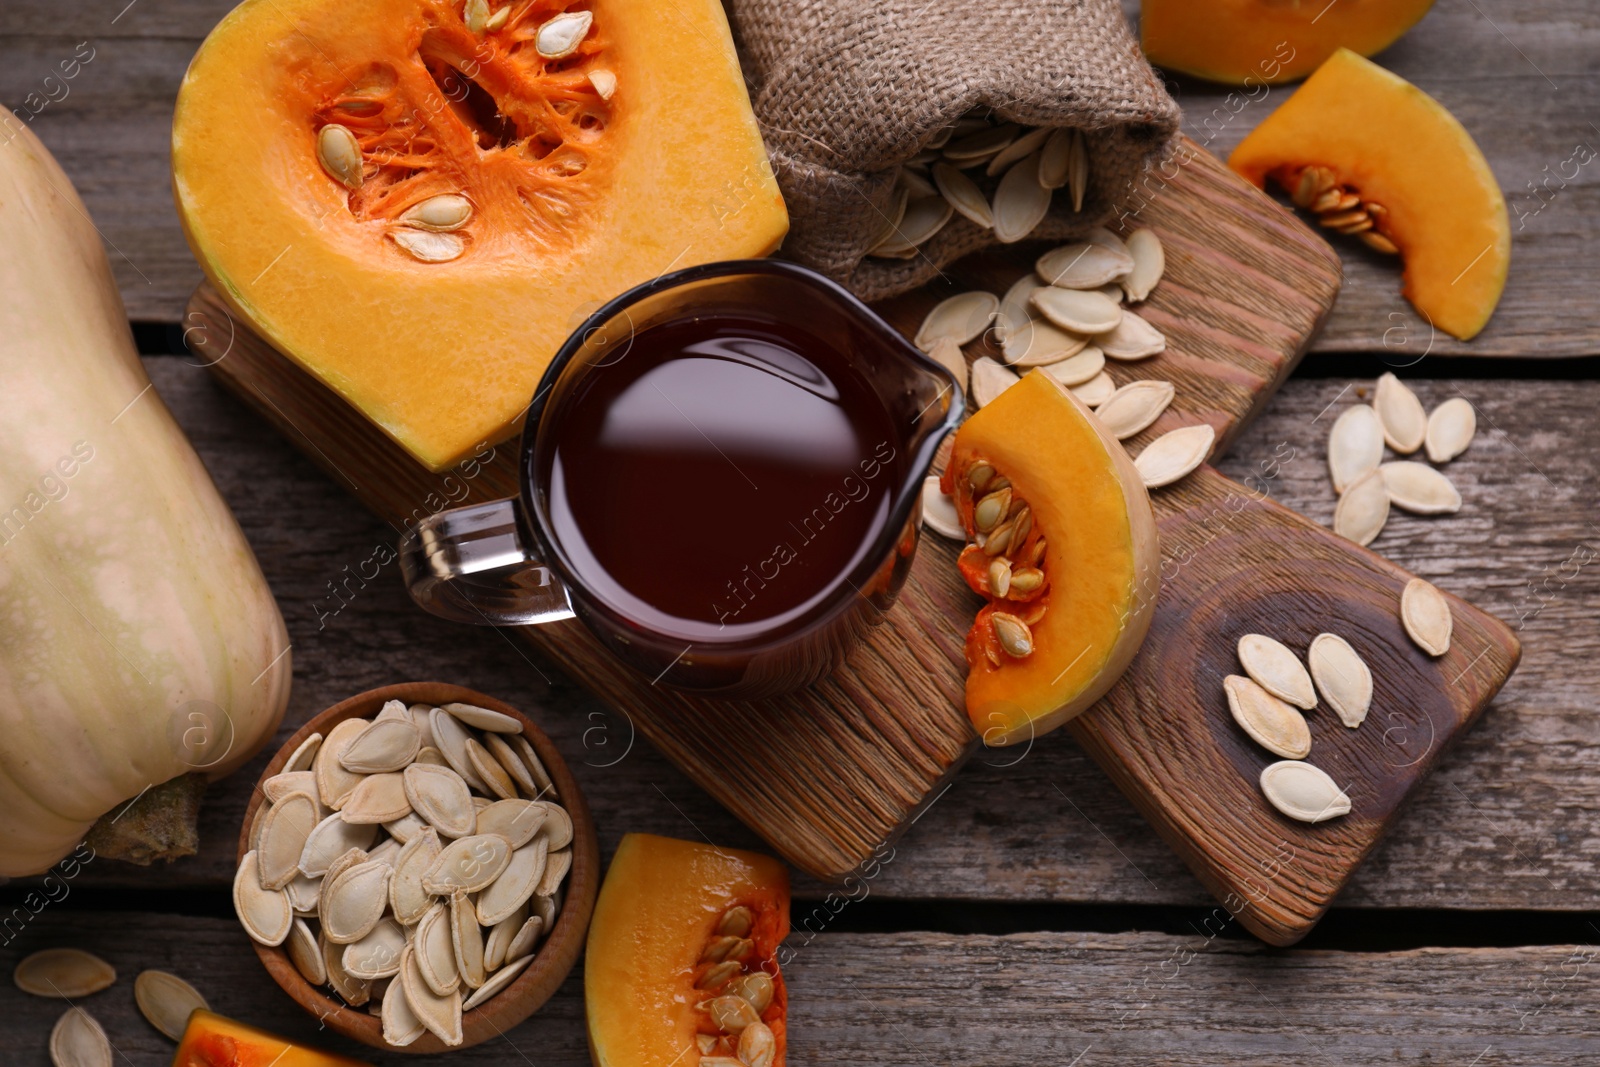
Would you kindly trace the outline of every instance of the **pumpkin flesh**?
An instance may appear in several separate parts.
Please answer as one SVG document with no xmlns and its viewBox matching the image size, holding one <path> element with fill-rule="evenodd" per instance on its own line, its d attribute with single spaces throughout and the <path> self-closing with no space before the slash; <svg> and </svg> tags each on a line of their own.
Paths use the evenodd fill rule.
<svg viewBox="0 0 1600 1067">
<path fill-rule="evenodd" d="M 1260 188 L 1270 179 L 1293 191 L 1303 170 L 1313 166 L 1332 172 L 1337 184 L 1384 209 L 1377 230 L 1397 247 L 1404 263 L 1403 293 L 1434 326 L 1463 341 L 1477 335 L 1487 323 L 1501 295 L 1509 268 L 1511 240 L 1508 212 L 1498 182 L 1470 134 L 1446 109 L 1417 87 L 1348 50 L 1340 50 L 1235 148 L 1228 165 Z"/>
<path fill-rule="evenodd" d="M 724 917 L 739 907 L 751 916 L 748 953 L 741 961 L 742 976 L 765 975 L 770 981 L 770 1000 L 756 1013 L 775 1039 L 772 1067 L 785 1064 L 787 993 L 778 965 L 778 947 L 789 932 L 789 889 L 786 868 L 768 856 L 632 832 L 621 841 L 598 897 L 589 932 L 585 965 L 585 993 L 591 1056 L 596 1067 L 660 1067 L 699 1062 L 701 1055 L 734 1056 L 728 1043 L 703 1053 L 700 1044 L 722 1034 L 703 1005 L 729 992 L 730 985 L 710 974 L 720 961 L 708 957 Z"/>
<path fill-rule="evenodd" d="M 174 192 L 187 237 L 210 280 L 245 321 L 356 407 L 432 470 L 445 469 L 480 446 L 514 434 L 550 356 L 588 313 L 623 290 L 675 267 L 770 252 L 786 231 L 787 217 L 753 119 L 722 7 L 714 0 L 662 5 L 641 0 L 511 0 L 495 30 L 471 28 L 461 0 L 246 0 L 217 26 L 195 57 L 180 90 L 173 131 Z M 319 156 L 321 130 L 332 125 L 348 129 L 359 147 L 359 186 L 341 184 Z M 462 196 L 471 207 L 467 222 L 446 234 L 428 234 L 404 223 L 408 212 L 439 196 Z M 561 14 L 593 19 L 574 52 L 556 60 L 540 54 L 540 29 Z M 448 261 L 424 261 L 401 246 L 420 233 L 461 247 Z"/>
<path fill-rule="evenodd" d="M 298 1045 L 280 1037 L 205 1010 L 197 1010 L 191 1015 L 171 1067 L 366 1067 L 362 1062 Z"/>
<path fill-rule="evenodd" d="M 1159 553 L 1154 516 L 1142 481 L 1123 447 L 1074 395 L 1042 370 L 1034 370 L 972 416 L 958 429 L 942 481 L 972 542 L 963 551 L 957 565 L 972 588 L 987 599 L 967 637 L 966 710 L 975 728 L 989 746 L 1022 743 L 1061 725 L 1092 705 L 1123 674 L 1148 629 L 1159 588 Z M 1035 589 L 998 591 L 990 585 L 990 560 L 1008 559 L 1014 576 L 1030 565 L 1043 573 L 1043 583 Z M 1002 526 L 981 530 L 977 510 L 986 496 L 1008 492 L 1010 517 Z M 1019 501 L 1028 512 L 1026 537 L 992 553 L 976 542 L 979 534 L 992 538 L 1020 518 Z M 1029 629 L 1031 650 L 1020 656 L 1007 649 L 997 613 L 1019 620 Z M 994 472 L 974 479 L 974 469 Z"/>
</svg>

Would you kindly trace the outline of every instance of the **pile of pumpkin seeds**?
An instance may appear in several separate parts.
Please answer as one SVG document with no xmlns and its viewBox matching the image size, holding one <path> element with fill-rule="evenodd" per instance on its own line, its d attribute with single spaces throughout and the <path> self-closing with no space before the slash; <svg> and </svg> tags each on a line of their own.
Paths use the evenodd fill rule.
<svg viewBox="0 0 1600 1067">
<path fill-rule="evenodd" d="M 979 108 L 939 131 L 923 150 L 899 168 L 890 206 L 867 253 L 877 258 L 910 259 L 958 213 L 993 233 L 1002 244 L 1027 237 L 1047 215 L 1056 190 L 1065 188 L 1073 213 L 1082 211 L 1090 177 L 1088 148 L 1081 130 L 1027 126 L 998 120 L 989 109 Z"/>
<path fill-rule="evenodd" d="M 700 954 L 695 988 L 710 998 L 696 1005 L 706 1016 L 714 1032 L 696 1032 L 698 1067 L 771 1067 L 777 1056 L 777 1040 L 773 1031 L 760 1019 L 774 997 L 775 985 L 770 974 L 752 965 L 755 948 L 750 936 L 756 917 L 750 908 L 737 904 L 724 912 Z"/>
<path fill-rule="evenodd" d="M 33 953 L 19 962 L 13 973 L 14 984 L 26 994 L 75 1002 L 111 987 L 118 977 L 115 968 L 97 955 L 75 948 L 52 948 Z M 194 1010 L 210 1010 L 205 998 L 183 979 L 163 970 L 144 970 L 134 981 L 135 1002 L 147 1021 L 173 1041 L 180 1041 Z M 102 1025 L 83 1006 L 75 1004 L 55 1023 L 48 1046 L 53 1067 L 112 1067 L 112 1047 Z"/>
<path fill-rule="evenodd" d="M 431 1032 L 447 1045 L 462 1044 L 462 1015 L 508 986 L 532 960 L 536 947 L 555 924 L 572 855 L 573 826 L 549 775 L 514 717 L 461 702 L 435 707 L 390 700 L 373 719 L 347 718 L 323 736 L 314 733 L 291 755 L 282 772 L 267 780 L 233 888 L 235 909 L 248 935 L 265 946 L 281 946 L 308 983 L 329 986 L 346 1003 L 380 1015 L 385 1042 L 399 1048 Z"/>
<path fill-rule="evenodd" d="M 1474 406 L 1462 396 L 1449 399 L 1427 413 L 1415 393 L 1390 372 L 1378 378 L 1372 404 L 1356 404 L 1345 409 L 1335 421 L 1329 436 L 1328 465 L 1338 500 L 1333 521 L 1333 531 L 1363 546 L 1371 544 L 1385 526 L 1392 506 L 1423 516 L 1458 512 L 1462 502 L 1460 493 L 1445 474 L 1432 466 L 1413 460 L 1384 461 L 1385 447 L 1404 457 L 1424 449 L 1430 462 L 1444 464 L 1468 449 L 1476 433 Z"/>
</svg>

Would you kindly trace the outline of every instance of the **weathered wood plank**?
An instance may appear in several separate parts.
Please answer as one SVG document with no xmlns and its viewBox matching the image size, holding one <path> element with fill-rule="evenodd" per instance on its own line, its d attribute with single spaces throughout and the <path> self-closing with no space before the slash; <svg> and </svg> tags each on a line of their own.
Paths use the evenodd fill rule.
<svg viewBox="0 0 1600 1067">
<path fill-rule="evenodd" d="M 1587 814 L 1600 806 L 1600 775 L 1589 756 L 1600 737 L 1591 709 L 1600 683 L 1600 636 L 1593 623 L 1600 582 L 1600 538 L 1591 524 L 1600 477 L 1600 383 L 1421 382 L 1416 387 L 1430 406 L 1460 390 L 1482 409 L 1480 439 L 1448 468 L 1467 500 L 1460 515 L 1430 519 L 1395 515 L 1376 549 L 1518 626 L 1525 654 L 1517 674 L 1462 745 L 1451 752 L 1338 902 L 1373 907 L 1592 909 L 1600 834 Z M 392 564 L 377 565 L 394 537 L 198 368 L 170 358 L 146 360 L 160 391 L 190 435 L 254 545 L 288 622 L 295 656 L 294 690 L 280 742 L 305 717 L 354 692 L 398 680 L 437 677 L 494 693 L 533 714 L 564 752 L 589 797 L 606 853 L 628 829 L 761 847 L 753 836 L 632 732 L 627 716 L 607 711 L 550 663 L 495 631 L 453 626 L 412 609 Z M 1072 740 L 1056 733 L 1024 752 L 979 753 L 908 833 L 872 887 L 885 897 L 1203 904 L 1208 897 L 1175 857 Z M 1254 476 L 1282 503 L 1327 522 L 1334 503 L 1323 467 L 1327 408 L 1347 382 L 1291 380 L 1220 467 L 1242 482 Z M 261 757 L 207 795 L 200 856 L 149 872 L 108 862 L 83 874 L 87 885 L 225 885 L 247 791 L 265 761 Z M 1384 724 L 1405 738 L 1404 718 Z M 824 892 L 802 880 L 801 892 Z"/>
<path fill-rule="evenodd" d="M 1600 151 L 1600 138 L 1588 106 L 1600 88 L 1591 58 L 1600 51 L 1600 12 L 1575 0 L 1549 0 L 1523 5 L 1456 2 L 1440 3 L 1415 30 L 1382 56 L 1382 62 L 1434 94 L 1457 114 L 1483 147 L 1511 206 L 1516 250 L 1506 297 L 1487 331 L 1468 345 L 1433 336 L 1434 354 L 1557 356 L 1600 353 L 1600 325 L 1584 310 L 1600 276 L 1592 250 L 1600 233 L 1600 164 L 1580 162 Z M 32 124 L 73 178 L 105 235 L 132 318 L 176 322 L 200 274 L 188 253 L 171 204 L 167 151 L 171 107 L 181 75 L 199 40 L 230 6 L 230 0 L 107 0 L 65 7 L 29 0 L 14 0 L 0 8 L 0 101 L 29 110 L 66 90 L 65 98 L 45 104 Z M 1429 351 L 1429 329 L 1399 296 L 1395 265 L 1351 240 L 1339 240 L 1348 275 L 1340 302 L 1315 350 L 1347 351 L 1402 347 L 1408 354 Z M 1223 155 L 1289 94 L 1289 86 L 1229 99 L 1226 89 L 1187 80 L 1173 83 L 1185 108 L 1187 132 Z M 97 54 L 70 82 L 60 82 L 60 67 L 87 38 Z"/>
<path fill-rule="evenodd" d="M 889 1065 L 1144 1064 L 1244 1067 L 1480 1063 L 1553 1067 L 1594 1063 L 1600 1046 L 1588 1006 L 1595 984 L 1595 948 L 1587 944 L 1373 953 L 1274 951 L 1220 936 L 1226 917 L 1217 913 L 1189 935 L 1053 933 L 995 936 L 916 933 L 792 935 L 784 968 L 790 990 L 790 1063 L 857 1062 Z M 173 1046 L 137 1014 L 130 985 L 141 968 L 166 968 L 190 980 L 219 1011 L 296 1039 L 366 1059 L 399 1062 L 322 1030 L 270 982 L 231 919 L 74 911 L 68 903 L 49 907 L 0 956 L 0 968 L 9 971 L 22 954 L 45 946 L 74 945 L 100 953 L 119 970 L 118 983 L 80 1003 L 102 1023 L 126 1067 L 166 1067 Z M 586 1066 L 581 979 L 576 972 L 542 1011 L 496 1040 L 446 1055 L 404 1059 L 419 1066 L 529 1063 L 550 1067 Z M 49 1031 L 64 1004 L 13 993 L 1 1029 L 12 1064 L 43 1064 Z"/>
</svg>

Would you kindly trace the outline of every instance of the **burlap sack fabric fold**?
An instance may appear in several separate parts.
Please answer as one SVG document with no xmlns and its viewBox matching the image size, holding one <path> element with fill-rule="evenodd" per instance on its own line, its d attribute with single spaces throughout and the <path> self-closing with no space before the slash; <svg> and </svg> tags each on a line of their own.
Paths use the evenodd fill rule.
<svg viewBox="0 0 1600 1067">
<path fill-rule="evenodd" d="M 922 150 L 935 133 L 974 107 L 991 107 L 1004 119 L 1032 126 L 1062 126 L 1084 130 L 1091 160 L 1089 189 L 1081 213 L 1072 213 L 1069 198 L 1056 195 L 1049 215 L 1030 236 L 1058 240 L 1107 220 L 1119 195 L 1158 154 L 1179 126 L 1179 110 L 1143 57 L 1115 0 L 726 0 L 750 94 L 792 222 L 781 254 L 835 279 L 868 301 L 896 294 L 928 281 L 947 263 L 995 241 L 993 233 L 958 215 L 907 261 L 866 258 L 867 247 L 891 206 L 897 167 Z"/>
</svg>

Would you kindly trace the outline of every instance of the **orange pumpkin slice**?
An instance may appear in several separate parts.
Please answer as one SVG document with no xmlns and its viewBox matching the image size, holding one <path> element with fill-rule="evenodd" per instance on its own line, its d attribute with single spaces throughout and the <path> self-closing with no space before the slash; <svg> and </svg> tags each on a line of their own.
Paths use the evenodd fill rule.
<svg viewBox="0 0 1600 1067">
<path fill-rule="evenodd" d="M 366 1067 L 362 1062 L 298 1045 L 277 1036 L 205 1010 L 193 1012 L 172 1063 L 174 1067 Z"/>
<path fill-rule="evenodd" d="M 1318 213 L 1323 225 L 1357 235 L 1382 251 L 1398 252 L 1404 259 L 1403 295 L 1436 327 L 1464 341 L 1478 334 L 1488 322 L 1503 290 L 1510 262 L 1511 238 L 1507 208 L 1496 179 L 1469 133 L 1447 110 L 1415 86 L 1350 51 L 1339 50 L 1232 152 L 1228 165 L 1260 187 L 1269 177 L 1291 192 L 1297 203 Z"/>
<path fill-rule="evenodd" d="M 1143 0 L 1140 13 L 1141 44 L 1150 61 L 1159 66 L 1227 84 L 1251 86 L 1297 80 L 1315 69 L 1342 46 L 1368 57 L 1388 47 L 1426 15 L 1434 0 L 1198 0 Z"/>
<path fill-rule="evenodd" d="M 970 542 L 957 562 L 969 585 L 987 599 L 967 637 L 966 709 L 973 724 L 990 746 L 1027 741 L 1070 720 L 1100 698 L 1126 669 L 1148 629 L 1159 588 L 1159 552 L 1155 522 L 1147 491 L 1125 449 L 1070 391 L 1038 369 L 982 407 L 958 429 L 941 485 L 954 502 Z"/>
<path fill-rule="evenodd" d="M 699 1063 L 706 1057 L 769 1067 L 782 1067 L 785 1061 L 787 994 L 778 963 L 778 949 L 789 930 L 789 883 L 784 865 L 766 856 L 644 834 L 627 834 L 620 843 L 596 903 L 587 942 L 585 993 L 591 1054 L 595 1067 L 664 1067 Z"/>
<path fill-rule="evenodd" d="M 216 26 L 192 62 L 178 95 L 172 155 L 176 204 L 191 246 L 209 279 L 244 320 L 354 406 L 435 471 L 515 432 L 547 362 L 565 338 L 604 300 L 670 269 L 713 260 L 765 255 L 782 240 L 788 221 L 750 107 L 722 6 L 715 0 L 246 0 Z"/>
</svg>

